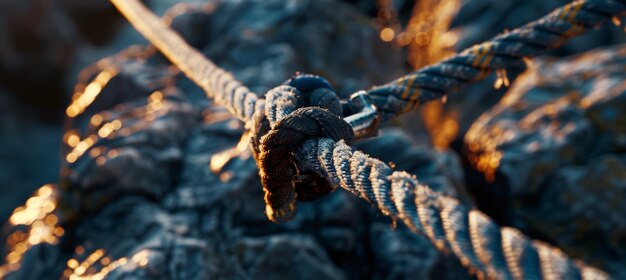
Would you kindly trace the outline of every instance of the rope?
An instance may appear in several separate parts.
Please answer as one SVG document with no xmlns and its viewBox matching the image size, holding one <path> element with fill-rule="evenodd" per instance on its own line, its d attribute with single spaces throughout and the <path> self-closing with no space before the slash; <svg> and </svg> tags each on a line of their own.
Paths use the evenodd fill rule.
<svg viewBox="0 0 626 280">
<path fill-rule="evenodd" d="M 381 86 L 370 89 L 368 93 L 379 110 L 384 121 L 398 115 L 413 110 L 421 104 L 440 98 L 454 90 L 486 78 L 491 71 L 523 65 L 523 59 L 543 54 L 547 50 L 559 47 L 572 37 L 582 34 L 585 30 L 598 26 L 610 20 L 615 16 L 623 16 L 626 12 L 626 0 L 579 0 L 566 5 L 538 20 L 465 50 L 435 65 L 428 66 Z"/>
<path fill-rule="evenodd" d="M 130 22 L 190 78 L 206 91 L 208 96 L 226 107 L 243 121 L 252 131 L 252 148 L 257 159 L 269 209 L 266 214 L 274 221 L 284 221 L 293 215 L 299 190 L 293 176 L 305 175 L 323 179 L 333 187 L 339 186 L 378 207 L 382 213 L 400 220 L 415 232 L 425 234 L 441 251 L 454 253 L 462 263 L 479 276 L 507 279 L 607 279 L 606 274 L 579 261 L 572 261 L 558 249 L 538 241 L 532 241 L 515 229 L 499 226 L 480 211 L 467 209 L 456 199 L 434 191 L 427 186 L 420 185 L 414 177 L 405 172 L 394 172 L 389 166 L 349 147 L 351 137 L 340 117 L 342 113 L 329 84 L 317 77 L 297 76 L 285 85 L 269 91 L 264 102 L 227 72 L 217 67 L 161 22 L 137 0 L 111 0 Z M 425 68 L 389 84 L 369 90 L 369 94 L 386 117 L 405 112 L 424 102 L 440 97 L 452 88 L 482 79 L 490 71 L 519 63 L 521 58 L 538 54 L 541 50 L 558 46 L 568 38 L 581 33 L 587 28 L 600 24 L 612 16 L 624 13 L 626 0 L 585 0 L 574 2 L 559 9 L 542 19 L 463 52 L 439 64 Z M 288 165 L 279 162 L 287 155 Z M 327 109 L 322 109 L 302 106 L 322 106 Z M 329 187 L 323 186 L 321 192 L 327 192 Z M 279 173 L 281 167 L 287 170 Z"/>
<path fill-rule="evenodd" d="M 184 39 L 165 25 L 158 17 L 149 10 L 139 0 L 110 0 L 116 7 L 141 34 L 145 37 L 190 79 L 202 89 L 210 99 L 213 99 L 216 103 L 225 107 L 234 115 L 247 124 L 251 124 L 257 111 L 263 111 L 259 108 L 263 102 L 258 95 L 247 88 L 230 73 L 218 67 L 201 53 L 186 43 Z"/>
<path fill-rule="evenodd" d="M 467 208 L 456 199 L 434 191 L 427 186 L 419 184 L 415 177 L 405 172 L 394 171 L 386 164 L 359 151 L 355 151 L 343 141 L 337 141 L 327 138 L 309 139 L 297 152 L 300 165 L 305 170 L 319 172 L 321 177 L 329 178 L 335 186 L 339 186 L 375 206 L 384 214 L 400 220 L 414 232 L 426 235 L 440 251 L 451 252 L 471 271 L 476 273 L 479 277 L 485 276 L 491 279 L 608 279 L 605 273 L 580 262 L 574 262 L 558 249 L 539 241 L 532 241 L 517 230 L 507 227 L 500 227 L 487 216 L 479 211 Z"/>
<path fill-rule="evenodd" d="M 264 114 L 259 114 L 255 119 L 255 124 L 251 130 L 251 147 L 254 157 L 258 164 L 260 177 L 264 190 L 264 197 L 266 204 L 266 215 L 272 222 L 284 222 L 290 220 L 295 214 L 295 200 L 312 200 L 327 194 L 335 189 L 326 178 L 319 177 L 316 172 L 303 172 L 297 168 L 296 159 L 292 152 L 297 149 L 307 140 L 313 137 L 328 137 L 336 141 L 341 140 L 351 143 L 354 138 L 354 133 L 351 127 L 340 117 L 342 110 L 340 102 L 331 85 L 323 78 L 311 75 L 296 75 L 285 84 L 269 91 L 266 97 L 267 106 Z M 294 181 L 294 177 L 306 179 Z"/>
</svg>

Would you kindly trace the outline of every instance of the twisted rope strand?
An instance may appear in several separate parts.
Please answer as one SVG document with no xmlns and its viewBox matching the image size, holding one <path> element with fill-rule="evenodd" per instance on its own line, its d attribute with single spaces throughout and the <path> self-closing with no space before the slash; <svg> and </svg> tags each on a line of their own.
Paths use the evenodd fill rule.
<svg viewBox="0 0 626 280">
<path fill-rule="evenodd" d="M 542 18 L 465 50 L 437 64 L 428 66 L 381 86 L 370 89 L 368 93 L 381 112 L 381 117 L 385 120 L 414 109 L 421 104 L 440 98 L 456 89 L 486 78 L 490 72 L 500 69 L 510 68 L 521 64 L 525 58 L 541 55 L 547 50 L 559 47 L 569 39 L 581 34 L 586 30 L 600 25 L 610 20 L 615 16 L 623 16 L 626 12 L 626 0 L 578 0 L 559 8 Z"/>
<path fill-rule="evenodd" d="M 388 165 L 351 148 L 342 141 L 336 142 L 328 138 L 309 139 L 298 152 L 301 166 L 316 168 L 320 174 L 329 178 L 339 186 L 376 206 L 384 214 L 400 220 L 414 232 L 426 235 L 441 251 L 451 252 L 467 267 L 478 275 L 496 279 L 608 279 L 606 274 L 581 262 L 571 260 L 558 249 L 545 243 L 531 240 L 515 229 L 507 227 L 500 227 L 487 216 L 478 210 L 468 209 L 456 199 L 434 191 L 427 186 L 420 184 L 415 177 L 405 172 L 393 171 Z"/>
<path fill-rule="evenodd" d="M 226 108 L 247 125 L 251 125 L 256 111 L 260 109 L 263 103 L 256 93 L 252 92 L 230 73 L 217 66 L 196 49 L 187 44 L 185 40 L 172 30 L 160 19 L 137 0 L 110 0 L 136 29 L 144 36 L 190 79 L 206 92 L 208 97 Z"/>
</svg>

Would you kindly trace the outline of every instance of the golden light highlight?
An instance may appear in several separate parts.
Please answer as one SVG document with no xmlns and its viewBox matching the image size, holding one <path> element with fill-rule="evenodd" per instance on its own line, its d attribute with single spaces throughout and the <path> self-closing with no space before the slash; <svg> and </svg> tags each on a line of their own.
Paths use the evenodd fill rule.
<svg viewBox="0 0 626 280">
<path fill-rule="evenodd" d="M 496 89 L 499 89 L 503 87 L 501 86 L 508 87 L 510 84 L 510 82 L 508 78 L 508 73 L 507 75 L 506 69 L 496 69 L 497 79 L 494 85 L 495 90 Z"/>
<path fill-rule="evenodd" d="M 460 128 L 458 120 L 459 118 L 458 111 L 454 110 L 447 112 L 444 111 L 444 101 L 433 101 L 423 105 L 421 113 L 426 128 L 430 134 L 433 146 L 437 149 L 444 149 L 448 147 L 451 142 L 458 135 Z"/>
<path fill-rule="evenodd" d="M 86 86 L 82 92 L 75 92 L 72 103 L 66 108 L 66 114 L 69 118 L 73 118 L 84 112 L 86 108 L 92 104 L 101 91 L 116 74 L 117 76 L 117 70 L 113 69 L 108 69 L 101 72 L 95 77 L 93 81 Z"/>
<path fill-rule="evenodd" d="M 99 126 L 102 122 L 103 121 L 103 117 L 99 114 L 96 114 L 92 116 L 90 120 L 90 125 L 95 127 Z"/>
<path fill-rule="evenodd" d="M 141 129 L 145 123 L 140 122 L 133 127 L 127 127 L 122 129 L 123 122 L 118 119 L 103 123 L 107 117 L 100 114 L 94 114 L 90 120 L 90 125 L 99 129 L 95 133 L 81 140 L 77 132 L 73 130 L 64 134 L 64 142 L 73 149 L 66 155 L 65 160 L 69 163 L 74 163 L 82 156 L 96 143 L 98 139 L 111 137 L 115 131 L 119 131 L 127 136 L 133 130 Z M 168 107 L 165 101 L 165 95 L 160 91 L 156 91 L 147 98 L 147 103 L 144 107 L 135 109 L 128 115 L 135 117 L 144 117 L 148 122 L 168 112 Z M 93 157 L 98 157 L 101 153 L 98 151 L 89 154 Z M 103 164 L 105 158 L 98 158 L 97 161 Z"/>
<path fill-rule="evenodd" d="M 80 139 L 78 135 L 72 134 L 74 135 L 70 135 L 68 138 L 67 144 L 71 147 L 76 147 L 80 141 Z"/>
<path fill-rule="evenodd" d="M 68 146 L 73 148 L 74 147 L 80 142 L 80 137 L 77 131 L 73 130 L 72 130 L 64 133 L 63 138 L 63 142 L 68 145 Z"/>
<path fill-rule="evenodd" d="M 98 136 L 102 138 L 105 138 L 111 135 L 114 131 L 119 130 L 122 126 L 122 122 L 119 120 L 114 120 L 112 121 L 107 123 L 102 126 L 98 131 Z"/>
<path fill-rule="evenodd" d="M 615 26 L 620 27 L 622 23 L 620 18 L 616 16 L 613 16 L 612 18 L 612 22 Z"/>
<path fill-rule="evenodd" d="M 486 181 L 490 183 L 494 182 L 495 178 L 496 171 L 499 166 L 500 162 L 502 158 L 502 153 L 497 151 L 491 151 L 489 152 L 484 152 L 477 156 L 475 155 L 470 155 L 469 158 L 470 162 L 475 169 L 484 174 Z"/>
<path fill-rule="evenodd" d="M 73 148 L 66 156 L 66 161 L 69 163 L 73 163 L 87 151 L 96 143 L 99 138 L 105 138 L 110 136 L 114 132 L 118 130 L 122 127 L 122 122 L 119 120 L 113 120 L 102 125 L 98 130 L 96 135 L 91 135 L 82 140 L 80 140 L 79 136 L 73 132 L 68 132 L 67 140 L 66 142 L 69 146 Z M 93 115 L 98 117 L 94 120 L 93 116 L 91 120 L 92 125 L 95 123 L 102 123 L 102 117 L 98 115 Z M 98 151 L 89 154 L 95 157 L 99 155 Z"/>
<path fill-rule="evenodd" d="M 453 18 L 460 6 L 460 0 L 428 0 L 417 2 L 414 9 L 406 31 L 412 39 L 410 45 L 409 62 L 417 69 L 436 62 L 455 53 L 454 47 L 458 40 L 458 35 L 454 31 L 450 31 L 449 28 Z"/>
<path fill-rule="evenodd" d="M 384 42 L 389 42 L 393 41 L 395 37 L 395 33 L 394 30 L 388 27 L 384 27 L 380 32 L 380 36 L 381 40 L 386 41 Z"/>
<path fill-rule="evenodd" d="M 446 58 L 454 53 L 454 47 L 458 40 L 458 33 L 448 30 L 453 18 L 460 6 L 460 0 L 428 0 L 417 2 L 407 28 L 405 32 L 410 39 L 407 44 L 409 45 L 409 61 L 411 65 L 418 69 Z M 429 102 L 423 105 L 420 112 L 425 125 L 430 134 L 433 146 L 439 149 L 446 149 L 460 131 L 458 111 L 447 112 L 444 107 L 445 99 L 440 101 Z"/>
<path fill-rule="evenodd" d="M 164 106 L 162 101 L 164 97 L 163 93 L 159 91 L 155 91 L 155 92 L 151 94 L 148 98 L 148 102 L 147 109 L 150 111 L 157 111 L 161 110 Z"/>
<path fill-rule="evenodd" d="M 157 117 L 167 112 L 167 107 L 164 101 L 164 94 L 160 91 L 154 91 L 148 98 L 148 103 L 145 108 L 145 114 L 147 120 L 153 120 Z"/>
<path fill-rule="evenodd" d="M 81 156 L 90 148 L 95 144 L 98 138 L 97 136 L 93 135 L 92 135 L 79 142 L 73 147 L 73 150 L 66 155 L 66 161 L 69 163 L 73 163 Z"/>
<path fill-rule="evenodd" d="M 105 278 L 108 274 L 122 266 L 131 265 L 143 268 L 148 265 L 149 261 L 150 252 L 144 249 L 136 253 L 130 258 L 125 257 L 112 261 L 110 257 L 105 256 L 106 252 L 102 249 L 96 250 L 80 263 L 75 259 L 68 260 L 66 269 L 64 270 L 63 275 L 64 279 L 75 280 L 100 280 Z M 90 271 L 94 271 L 96 272 L 88 273 Z"/>
<path fill-rule="evenodd" d="M 212 156 L 210 160 L 210 169 L 213 173 L 217 174 L 221 173 L 224 166 L 234 158 L 239 157 L 244 159 L 250 156 L 250 152 L 249 148 L 250 138 L 248 133 L 244 133 L 236 146 L 218 153 Z M 220 179 L 223 183 L 231 179 L 234 174 L 227 172 L 220 175 Z"/>
<path fill-rule="evenodd" d="M 496 173 L 497 170 L 503 157 L 502 152 L 498 151 L 497 147 L 501 142 L 514 137 L 514 132 L 504 130 L 498 126 L 494 126 L 493 128 L 486 132 L 474 127 L 470 128 L 466 135 L 466 143 L 468 143 L 469 154 L 468 159 L 472 167 L 484 174 L 485 180 L 488 182 L 494 182 Z M 498 141 L 494 140 L 494 135 L 500 135 L 499 139 L 503 139 Z M 480 118 L 477 122 L 481 122 Z"/>
<path fill-rule="evenodd" d="M 25 205 L 19 207 L 15 209 L 9 219 L 9 222 L 16 230 L 9 235 L 7 239 L 8 254 L 5 259 L 5 264 L 0 267 L 0 280 L 9 273 L 19 269 L 24 254 L 33 246 L 44 243 L 51 244 L 57 244 L 59 238 L 64 234 L 64 230 L 59 226 L 59 219 L 54 212 L 57 206 L 57 197 L 58 193 L 57 186 L 49 184 L 43 186 L 37 190 L 33 196 L 26 201 Z"/>
<path fill-rule="evenodd" d="M 398 18 L 398 12 L 393 5 L 393 0 L 376 0 L 376 5 L 378 10 L 377 19 L 378 23 L 381 27 L 379 34 L 380 39 L 385 42 L 392 42 L 396 41 L 405 43 L 411 40 L 406 33 L 401 33 L 399 32 L 402 28 L 401 24 Z"/>
</svg>

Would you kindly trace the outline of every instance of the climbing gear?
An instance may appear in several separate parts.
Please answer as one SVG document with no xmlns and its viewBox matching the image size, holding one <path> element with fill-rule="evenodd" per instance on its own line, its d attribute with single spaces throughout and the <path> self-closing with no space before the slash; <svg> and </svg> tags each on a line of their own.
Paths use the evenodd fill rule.
<svg viewBox="0 0 626 280">
<path fill-rule="evenodd" d="M 537 278 L 559 279 L 566 278 L 603 279 L 608 278 L 606 274 L 579 261 L 574 261 L 555 248 L 540 241 L 532 241 L 515 229 L 499 226 L 479 211 L 467 209 L 456 199 L 434 191 L 406 172 L 393 171 L 391 167 L 350 147 L 352 137 L 346 130 L 351 125 L 357 137 L 372 135 L 377 123 L 413 109 L 425 102 L 440 98 L 456 88 L 485 78 L 489 72 L 521 64 L 524 58 L 540 54 L 543 50 L 557 47 L 570 38 L 626 12 L 626 0 L 578 0 L 558 9 L 541 19 L 464 51 L 438 64 L 426 67 L 387 84 L 356 95 L 348 103 L 340 107 L 349 109 L 339 113 L 332 95 L 332 86 L 312 76 L 296 77 L 283 86 L 270 91 L 264 101 L 229 74 L 216 66 L 161 22 L 137 0 L 111 0 L 130 22 L 193 81 L 218 103 L 226 107 L 253 131 L 253 150 L 260 168 L 268 205 L 268 218 L 274 221 L 285 221 L 293 215 L 298 194 L 315 196 L 337 186 L 344 188 L 379 208 L 382 213 L 401 220 L 416 233 L 423 233 L 442 251 L 451 252 L 466 266 L 479 276 L 508 279 Z M 302 92 L 318 98 L 329 109 L 300 108 L 308 103 L 303 101 Z M 301 190 L 303 177 L 313 181 L 313 190 Z M 276 160 L 281 155 L 288 155 L 288 164 Z M 339 115 L 356 112 L 342 120 Z M 288 142 L 276 135 L 287 135 Z M 282 166 L 286 170 L 274 170 Z"/>
</svg>

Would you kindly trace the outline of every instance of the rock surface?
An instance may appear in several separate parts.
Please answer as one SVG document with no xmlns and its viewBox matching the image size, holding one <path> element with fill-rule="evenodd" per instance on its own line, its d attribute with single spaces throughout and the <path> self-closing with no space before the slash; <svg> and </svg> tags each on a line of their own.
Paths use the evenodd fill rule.
<svg viewBox="0 0 626 280">
<path fill-rule="evenodd" d="M 494 184 L 469 184 L 484 196 L 478 198 L 480 205 L 500 201 L 500 207 L 496 208 L 502 221 L 551 242 L 571 255 L 585 259 L 617 275 L 624 272 L 626 225 L 623 219 L 626 214 L 624 203 L 624 157 L 626 133 L 626 119 L 622 113 L 626 108 L 626 77 L 623 70 L 626 63 L 626 45 L 620 45 L 557 61 L 547 59 L 535 61 L 534 65 L 518 79 L 500 103 L 481 116 L 470 129 L 465 138 L 469 161 L 476 170 L 491 178 Z"/>
</svg>

